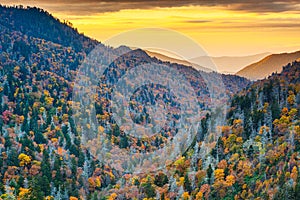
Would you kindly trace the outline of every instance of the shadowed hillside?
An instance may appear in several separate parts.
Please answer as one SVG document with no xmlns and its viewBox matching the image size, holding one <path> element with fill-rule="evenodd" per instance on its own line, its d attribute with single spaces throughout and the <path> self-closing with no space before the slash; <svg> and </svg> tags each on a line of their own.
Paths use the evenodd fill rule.
<svg viewBox="0 0 300 200">
<path fill-rule="evenodd" d="M 71 23 L 67 22 L 62 23 L 58 19 L 54 18 L 51 14 L 39 8 L 33 7 L 24 8 L 22 7 L 6 7 L 0 5 L 0 24 L 6 27 L 11 31 L 19 31 L 28 36 L 31 36 L 55 43 L 60 44 L 66 47 L 73 47 L 77 51 L 84 51 L 88 52 L 100 43 L 87 37 L 82 34 L 79 34 L 76 28 L 73 28 Z"/>
<path fill-rule="evenodd" d="M 300 51 L 295 52 L 291 53 L 273 54 L 268 56 L 263 59 L 244 68 L 238 72 L 236 74 L 240 76 L 248 78 L 252 80 L 262 79 L 267 77 L 273 73 L 274 72 L 280 72 L 284 66 L 300 58 Z"/>
</svg>

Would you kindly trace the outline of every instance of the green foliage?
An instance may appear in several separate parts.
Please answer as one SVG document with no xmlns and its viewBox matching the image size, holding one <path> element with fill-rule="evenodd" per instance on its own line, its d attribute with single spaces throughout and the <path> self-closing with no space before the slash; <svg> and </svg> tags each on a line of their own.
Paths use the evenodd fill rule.
<svg viewBox="0 0 300 200">
<path fill-rule="evenodd" d="M 296 62 L 286 66 L 281 74 L 275 74 L 267 79 L 255 82 L 240 93 L 236 92 L 247 85 L 249 81 L 239 77 L 228 75 L 222 76 L 228 95 L 235 94 L 230 101 L 228 110 L 225 130 L 219 138 L 205 138 L 218 132 L 214 113 L 206 115 L 199 123 L 199 129 L 191 147 L 162 173 L 145 175 L 141 174 L 132 181 L 131 174 L 123 174 L 100 161 L 81 144 L 82 136 L 73 118 L 72 101 L 72 91 L 76 70 L 83 60 L 86 54 L 99 43 L 79 34 L 68 22 L 62 23 L 43 10 L 36 8 L 7 8 L 0 5 L 0 42 L 1 46 L 0 85 L 0 140 L 2 145 L 0 159 L 0 183 L 1 199 L 25 199 L 40 200 L 51 194 L 53 199 L 68 199 L 72 196 L 78 198 L 82 196 L 88 199 L 108 199 L 99 192 L 107 185 L 121 199 L 128 195 L 138 195 L 130 198 L 156 198 L 157 192 L 162 190 L 161 199 L 166 199 L 171 196 L 181 198 L 182 187 L 193 198 L 197 196 L 203 199 L 270 199 L 270 193 L 274 192 L 274 199 L 300 199 L 299 163 L 300 137 L 299 119 L 300 63 Z M 152 138 L 135 138 L 124 133 L 113 119 L 109 106 L 111 94 L 103 91 L 112 91 L 107 85 L 113 85 L 118 78 L 128 70 L 146 61 L 153 61 L 141 49 L 124 56 L 112 64 L 112 69 L 107 71 L 99 85 L 106 85 L 100 93 L 95 103 L 97 117 L 112 148 L 117 146 L 125 151 L 135 150 L 140 153 L 147 153 L 161 148 L 178 133 L 176 121 L 180 119 L 180 113 L 170 112 L 180 106 L 175 96 L 165 88 L 157 84 L 151 84 L 139 92 L 140 97 L 133 95 L 129 105 L 134 122 L 145 125 L 151 121 L 147 108 L 140 109 L 141 101 L 153 105 L 157 99 L 171 107 L 168 118 L 173 126 L 166 126 Z M 197 95 L 205 100 L 198 101 L 201 108 L 206 108 L 207 99 L 210 99 L 205 83 L 197 76 L 195 69 L 171 64 L 181 73 L 186 75 Z M 200 156 L 201 146 L 204 138 L 213 149 L 207 157 Z M 224 177 L 217 179 L 214 173 L 217 169 L 224 172 Z M 28 162 L 20 164 L 19 155 L 26 156 Z M 125 175 L 124 181 L 121 185 L 116 181 Z M 187 176 L 195 171 L 193 179 Z M 25 196 L 19 197 L 21 191 L 25 192 Z"/>
<path fill-rule="evenodd" d="M 148 176 L 146 179 L 146 182 L 141 184 L 141 186 L 147 198 L 152 198 L 156 196 L 155 188 L 154 188 L 152 184 L 151 177 Z"/>
</svg>

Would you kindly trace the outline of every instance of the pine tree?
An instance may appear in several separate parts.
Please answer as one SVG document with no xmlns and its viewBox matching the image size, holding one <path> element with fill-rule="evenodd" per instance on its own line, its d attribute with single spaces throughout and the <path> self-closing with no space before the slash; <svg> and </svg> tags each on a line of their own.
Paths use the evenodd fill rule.
<svg viewBox="0 0 300 200">
<path fill-rule="evenodd" d="M 52 178 L 51 171 L 50 163 L 49 158 L 49 154 L 47 149 L 46 148 L 43 152 L 43 159 L 41 165 L 41 169 L 42 175 L 46 177 L 49 180 L 47 181 L 51 181 Z"/>
<path fill-rule="evenodd" d="M 39 179 L 42 177 L 37 176 L 39 177 L 34 177 L 30 183 L 30 191 L 24 198 L 24 200 L 39 200 L 44 199 L 45 195 L 43 191 L 42 192 L 41 183 Z M 48 186 L 48 187 L 50 191 L 50 186 Z"/>
<path fill-rule="evenodd" d="M 146 182 L 142 184 L 142 187 L 145 193 L 147 198 L 154 198 L 156 195 L 155 189 L 152 185 L 151 178 L 152 177 L 148 176 Z"/>
<path fill-rule="evenodd" d="M 120 138 L 121 136 L 120 141 L 120 148 L 127 148 L 129 146 L 128 139 L 126 135 L 121 135 Z"/>
<path fill-rule="evenodd" d="M 213 171 L 212 166 L 211 168 L 211 164 L 209 164 L 207 171 L 208 183 L 211 183 L 211 179 Z"/>
<path fill-rule="evenodd" d="M 187 173 L 186 172 L 184 179 L 184 189 L 190 193 L 192 190 L 191 184 Z"/>
</svg>

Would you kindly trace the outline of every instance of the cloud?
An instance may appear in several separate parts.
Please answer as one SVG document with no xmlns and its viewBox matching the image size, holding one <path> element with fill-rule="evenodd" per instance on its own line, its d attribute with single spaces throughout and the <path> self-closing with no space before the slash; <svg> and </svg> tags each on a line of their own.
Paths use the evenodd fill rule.
<svg viewBox="0 0 300 200">
<path fill-rule="evenodd" d="M 52 11 L 70 13 L 70 14 L 74 13 L 78 14 L 79 13 L 84 15 L 89 14 L 118 11 L 126 9 L 147 9 L 159 7 L 163 8 L 168 7 L 195 6 L 207 6 L 211 7 L 216 6 L 220 6 L 230 10 L 235 10 L 253 12 L 276 12 L 295 11 L 299 11 L 299 1 L 291 0 L 274 0 L 276 1 L 270 0 L 159 0 L 131 0 L 133 1 L 125 0 L 38 0 L 40 1 L 32 0 L 24 0 L 14 1 L 14 3 L 11 3 L 11 0 L 0 0 L 0 3 L 13 5 L 12 4 L 35 5 L 46 9 L 50 9 Z"/>
<path fill-rule="evenodd" d="M 247 29 L 252 28 L 250 29 L 261 28 L 280 29 L 285 29 L 289 28 L 294 29 L 299 29 L 300 27 L 300 23 L 294 24 L 288 23 L 290 24 L 284 23 L 261 23 L 259 24 L 254 24 L 236 25 L 225 26 L 219 25 L 214 27 L 214 28 L 223 29 L 229 28 L 232 29 L 241 29 L 245 28 Z"/>
</svg>

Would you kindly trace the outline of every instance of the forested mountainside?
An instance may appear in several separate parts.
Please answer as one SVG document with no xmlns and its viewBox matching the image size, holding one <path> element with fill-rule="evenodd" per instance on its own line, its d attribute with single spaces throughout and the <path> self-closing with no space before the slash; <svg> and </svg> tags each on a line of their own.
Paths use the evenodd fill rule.
<svg viewBox="0 0 300 200">
<path fill-rule="evenodd" d="M 77 52 L 81 51 L 88 52 L 93 49 L 97 45 L 100 43 L 98 42 L 78 33 L 77 29 L 72 27 L 72 23 L 68 22 L 61 23 L 58 19 L 54 18 L 51 14 L 39 8 L 33 7 L 29 7 L 23 8 L 22 6 L 16 7 L 8 7 L 0 5 L 0 24 L 5 27 L 10 31 L 18 31 L 29 37 L 33 37 L 41 39 L 61 45 L 65 47 L 71 47 Z"/>
<path fill-rule="evenodd" d="M 245 67 L 236 73 L 237 75 L 248 78 L 252 80 L 256 80 L 265 78 L 275 72 L 280 72 L 282 71 L 282 67 L 288 64 L 289 63 L 294 61 L 300 58 L 300 51 L 290 53 L 272 54 L 264 58 L 257 62 L 251 64 Z"/>
<path fill-rule="evenodd" d="M 165 170 L 154 173 L 143 173 L 138 177 L 131 174 L 121 174 L 115 169 L 96 159 L 81 143 L 81 133 L 74 123 L 72 107 L 72 92 L 76 70 L 91 49 L 99 43 L 82 36 L 74 29 L 56 20 L 48 13 L 36 8 L 9 8 L 1 7 L 0 32 L 0 111 L 1 115 L 0 122 L 0 191 L 2 199 L 118 199 L 234 199 L 299 199 L 299 137 L 300 133 L 299 122 L 299 63 L 296 62 L 284 68 L 282 74 L 275 74 L 266 80 L 257 82 L 234 97 L 228 113 L 228 125 L 214 128 L 214 117 L 210 115 L 201 120 L 201 128 L 192 147 Z M 123 73 L 141 63 L 162 63 L 175 69 L 186 76 L 204 105 L 207 91 L 205 84 L 195 69 L 181 65 L 164 62 L 150 58 L 141 50 L 135 50 L 121 56 L 111 63 L 111 71 L 107 71 L 103 80 L 111 84 Z M 172 136 L 173 131 L 165 128 L 159 136 L 145 141 L 127 137 L 113 121 L 106 103 L 109 99 L 101 99 L 96 102 L 97 114 L 100 124 L 109 124 L 97 127 L 100 133 L 106 132 L 112 143 L 126 149 L 133 147 L 140 151 L 151 151 L 161 147 L 168 136 Z M 222 76 L 227 94 L 232 95 L 248 85 L 249 80 L 235 76 Z M 208 157 L 201 157 L 201 144 L 204 136 L 217 131 L 223 133 L 220 137 Z M 123 50 L 109 48 L 101 45 L 103 49 L 115 53 Z M 168 92 L 163 88 L 150 86 L 158 92 Z M 163 100 L 172 104 L 172 97 L 162 96 Z M 22 28 L 20 14 L 27 25 Z M 34 19 L 41 26 L 46 28 L 37 29 Z M 104 188 L 109 189 L 109 193 L 100 193 Z M 136 97 L 136 103 L 140 103 Z M 86 128 L 91 126 L 87 123 Z"/>
</svg>

